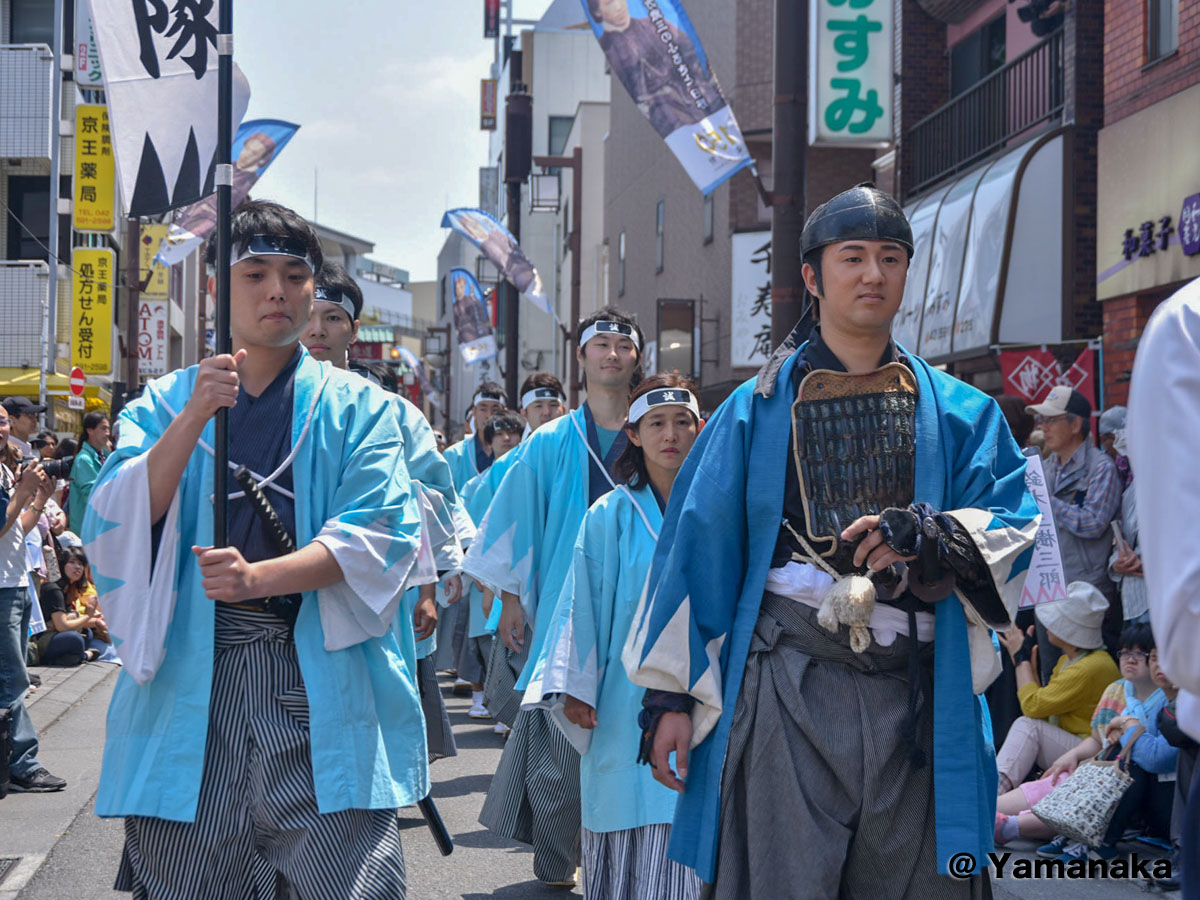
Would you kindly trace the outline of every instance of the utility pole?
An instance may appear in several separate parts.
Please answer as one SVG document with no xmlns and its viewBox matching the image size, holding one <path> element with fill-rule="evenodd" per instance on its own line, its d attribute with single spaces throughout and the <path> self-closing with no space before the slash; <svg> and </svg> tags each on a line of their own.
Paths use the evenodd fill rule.
<svg viewBox="0 0 1200 900">
<path fill-rule="evenodd" d="M 510 76 L 509 93 L 506 99 L 504 173 L 507 190 L 507 226 L 518 246 L 520 242 L 521 210 L 521 186 L 528 177 L 532 163 L 532 100 L 523 81 L 523 51 L 512 49 L 509 55 Z M 505 364 L 506 390 L 511 402 L 516 402 L 520 383 L 519 293 L 510 280 L 506 280 L 505 339 Z"/>
<path fill-rule="evenodd" d="M 126 352 L 125 357 L 125 391 L 130 392 L 136 390 L 139 382 L 139 315 L 138 310 L 142 285 L 142 279 L 140 265 L 140 218 L 131 216 L 127 221 L 125 245 L 127 302 L 126 308 L 125 335 Z"/>
<path fill-rule="evenodd" d="M 533 158 L 533 163 L 544 168 L 568 168 L 572 170 L 572 188 L 571 231 L 569 238 L 569 247 L 572 255 L 571 268 L 571 288 L 569 328 L 575 328 L 581 317 L 581 275 L 583 152 L 581 147 L 575 147 L 571 157 L 559 156 L 539 156 Z M 579 376 L 577 355 L 571 351 L 568 344 L 569 368 L 568 387 L 570 408 L 576 408 L 578 401 L 578 394 L 581 384 Z"/>
<path fill-rule="evenodd" d="M 775 0 L 774 65 L 774 93 L 772 151 L 773 176 L 771 253 L 772 345 L 776 348 L 784 341 L 804 313 L 805 288 L 801 272 L 800 241 L 806 214 L 806 117 L 808 72 L 808 0 Z"/>
</svg>

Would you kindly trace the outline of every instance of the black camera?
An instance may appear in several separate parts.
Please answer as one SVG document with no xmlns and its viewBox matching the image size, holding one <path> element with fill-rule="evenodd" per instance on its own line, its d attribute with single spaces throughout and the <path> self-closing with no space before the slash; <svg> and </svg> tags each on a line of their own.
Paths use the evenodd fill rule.
<svg viewBox="0 0 1200 900">
<path fill-rule="evenodd" d="M 41 467 L 48 477 L 54 479 L 65 479 L 69 476 L 75 457 L 76 456 L 66 456 L 60 459 L 44 460 Z"/>
</svg>

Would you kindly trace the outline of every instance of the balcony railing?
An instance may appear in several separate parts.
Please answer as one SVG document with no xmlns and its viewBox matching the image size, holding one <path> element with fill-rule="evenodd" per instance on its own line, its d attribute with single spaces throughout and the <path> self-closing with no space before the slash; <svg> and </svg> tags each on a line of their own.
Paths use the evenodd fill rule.
<svg viewBox="0 0 1200 900">
<path fill-rule="evenodd" d="M 52 79 L 54 75 L 54 57 L 49 47 L 37 44 L 0 45 L 0 151 L 0 157 L 15 158 L 49 158 L 52 128 L 51 112 L 52 102 Z"/>
<path fill-rule="evenodd" d="M 919 122 L 906 132 L 904 138 L 910 149 L 910 173 L 905 177 L 904 194 L 911 195 L 1001 149 L 1015 138 L 1061 117 L 1064 101 L 1063 29 L 1059 29 Z"/>
<path fill-rule="evenodd" d="M 39 369 L 43 364 L 43 320 L 45 316 L 48 295 L 49 271 L 47 264 L 40 261 L 0 261 L 0 297 L 3 301 L 4 323 L 0 330 L 0 367 Z"/>
</svg>

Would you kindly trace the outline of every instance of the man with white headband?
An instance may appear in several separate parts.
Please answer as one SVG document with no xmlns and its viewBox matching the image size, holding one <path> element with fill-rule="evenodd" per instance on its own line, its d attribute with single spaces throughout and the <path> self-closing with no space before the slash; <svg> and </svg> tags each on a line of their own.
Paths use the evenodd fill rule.
<svg viewBox="0 0 1200 900">
<path fill-rule="evenodd" d="M 488 420 L 494 415 L 507 408 L 508 398 L 503 388 L 495 382 L 486 381 L 476 386 L 471 409 L 473 426 L 472 433 L 447 449 L 444 454 L 451 467 L 456 489 L 461 490 L 472 477 L 486 470 L 492 463 L 491 453 L 482 440 L 482 431 Z"/>
<path fill-rule="evenodd" d="M 328 361 L 340 369 L 347 369 L 349 348 L 357 339 L 363 300 L 361 290 L 346 270 L 337 263 L 325 261 L 315 279 L 313 310 L 301 341 L 312 355 L 319 361 Z"/>
<path fill-rule="evenodd" d="M 629 315 L 607 307 L 578 323 L 576 354 L 584 373 L 587 401 L 578 409 L 541 427 L 510 455 L 514 458 L 492 501 L 464 563 L 464 569 L 503 600 L 497 635 L 510 652 L 506 665 L 520 673 L 515 689 L 524 691 L 529 673 L 523 670 L 525 657 L 534 659 L 550 625 L 551 613 L 570 566 L 575 538 L 588 507 L 617 484 L 611 468 L 628 441 L 624 433 L 630 387 L 638 378 L 643 341 L 641 329 Z M 494 833 L 533 844 L 535 876 L 549 884 L 572 884 L 577 863 L 580 822 L 579 756 L 543 709 L 519 711 L 479 820 Z"/>
<path fill-rule="evenodd" d="M 549 372 L 540 371 L 533 373 L 526 378 L 521 387 L 519 410 L 528 423 L 525 438 L 544 424 L 565 414 L 567 410 L 567 403 L 561 382 L 555 375 Z"/>
<path fill-rule="evenodd" d="M 83 532 L 107 620 L 125 661 L 109 711 L 103 769 L 95 805 L 98 816 L 125 816 L 125 845 L 116 887 L 139 896 L 197 898 L 250 896 L 278 872 L 304 897 L 402 898 L 406 881 L 394 810 L 425 797 L 428 786 L 420 702 L 393 626 L 404 591 L 416 577 L 420 520 L 414 487 L 398 457 L 404 442 L 391 401 L 365 380 L 313 359 L 298 343 L 312 310 L 314 273 L 323 262 L 318 236 L 298 214 L 276 204 L 256 200 L 242 205 L 232 220 L 231 327 L 234 351 L 152 381 L 119 415 L 120 437 L 92 492 Z M 213 414 L 229 407 L 229 465 L 246 467 L 278 518 L 268 523 L 230 478 L 228 548 L 213 548 Z M 346 684 L 365 687 L 351 703 Z M 282 531 L 299 549 L 283 550 Z"/>
</svg>

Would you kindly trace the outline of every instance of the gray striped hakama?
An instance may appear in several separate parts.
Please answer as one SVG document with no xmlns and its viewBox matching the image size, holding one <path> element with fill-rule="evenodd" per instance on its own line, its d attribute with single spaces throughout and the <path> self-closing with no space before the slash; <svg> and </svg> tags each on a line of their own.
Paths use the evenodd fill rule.
<svg viewBox="0 0 1200 900">
<path fill-rule="evenodd" d="M 457 663 L 457 673 L 458 677 L 472 684 L 480 684 L 484 683 L 488 662 L 492 651 L 493 637 L 489 633 L 473 637 L 467 635 L 464 639 Z"/>
<path fill-rule="evenodd" d="M 417 681 L 425 723 L 429 761 L 456 756 L 457 750 L 450 722 L 438 680 L 432 655 L 417 660 Z"/>
<path fill-rule="evenodd" d="M 464 589 L 464 598 L 449 606 L 440 609 L 436 633 L 437 637 L 436 648 L 432 655 L 436 671 L 456 671 L 457 660 L 468 629 L 469 619 L 469 604 L 466 599 Z"/>
<path fill-rule="evenodd" d="M 525 641 L 521 653 L 515 653 L 507 648 L 498 636 L 494 637 L 486 670 L 484 685 L 484 704 L 494 719 L 512 728 L 520 711 L 523 694 L 514 689 L 527 658 L 532 632 L 527 625 L 525 631 Z"/>
<path fill-rule="evenodd" d="M 479 822 L 495 834 L 532 845 L 534 854 L 534 875 L 543 882 L 560 882 L 573 880 L 578 863 L 581 822 L 580 755 L 551 720 L 546 709 L 521 710 L 517 716 L 479 817 Z"/>
<path fill-rule="evenodd" d="M 666 858 L 670 829 L 669 824 L 656 824 L 610 832 L 592 832 L 585 828 L 582 832 L 582 862 L 583 892 L 585 897 L 607 900 L 699 900 L 701 883 L 694 870 Z"/>
<path fill-rule="evenodd" d="M 937 874 L 932 765 L 932 643 L 921 645 L 923 690 L 916 736 L 928 762 L 915 768 L 900 730 L 907 715 L 909 638 L 900 635 L 889 648 L 873 642 L 862 655 L 851 652 L 846 627 L 833 635 L 816 623 L 816 609 L 767 592 L 759 614 L 732 723 L 722 780 L 722 801 L 716 883 L 704 887 L 705 900 L 860 900 L 900 900 L 905 897 L 956 900 L 991 897 L 986 874 L 959 880 Z"/>
<path fill-rule="evenodd" d="M 194 823 L 136 816 L 125 819 L 125 844 L 115 889 L 132 892 L 137 900 L 269 900 L 289 882 L 299 898 L 353 897 L 357 900 L 394 900 L 406 896 L 405 871 L 395 809 L 353 810 L 319 814 L 313 781 L 307 698 L 295 649 L 285 622 L 269 614 L 230 609 L 217 603 L 213 683 L 201 789 Z"/>
</svg>

